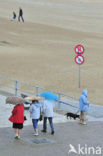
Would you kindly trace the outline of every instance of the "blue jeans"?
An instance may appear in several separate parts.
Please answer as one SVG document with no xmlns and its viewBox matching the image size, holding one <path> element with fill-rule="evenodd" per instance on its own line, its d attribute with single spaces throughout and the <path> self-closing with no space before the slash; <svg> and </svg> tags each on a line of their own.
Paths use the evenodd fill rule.
<svg viewBox="0 0 103 156">
<path fill-rule="evenodd" d="M 32 121 L 34 129 L 37 129 L 38 127 L 38 119 L 32 119 Z"/>
<path fill-rule="evenodd" d="M 51 128 L 51 131 L 54 131 L 53 120 L 53 118 L 51 117 L 44 117 L 43 126 L 43 130 L 46 131 L 47 129 L 47 120 L 48 118 L 49 122 Z"/>
</svg>

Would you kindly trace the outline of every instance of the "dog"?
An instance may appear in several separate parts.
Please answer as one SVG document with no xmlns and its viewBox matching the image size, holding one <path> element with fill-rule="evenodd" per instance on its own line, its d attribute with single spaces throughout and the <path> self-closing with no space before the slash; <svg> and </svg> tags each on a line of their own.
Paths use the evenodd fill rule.
<svg viewBox="0 0 103 156">
<path fill-rule="evenodd" d="M 75 121 L 77 119 L 75 118 L 80 118 L 80 115 L 75 114 L 70 112 L 69 112 L 65 114 L 68 120 L 68 116 L 69 117 L 71 118 L 69 119 L 74 118 Z"/>
</svg>

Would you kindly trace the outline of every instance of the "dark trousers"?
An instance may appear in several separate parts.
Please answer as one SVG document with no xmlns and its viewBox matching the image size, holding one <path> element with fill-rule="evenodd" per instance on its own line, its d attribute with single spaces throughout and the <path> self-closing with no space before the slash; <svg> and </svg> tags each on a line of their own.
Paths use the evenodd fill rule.
<svg viewBox="0 0 103 156">
<path fill-rule="evenodd" d="M 44 117 L 43 124 L 43 130 L 45 130 L 46 132 L 47 128 L 47 118 L 49 120 L 50 128 L 51 126 L 51 131 L 54 131 L 53 120 L 53 118 L 51 117 Z"/>
<path fill-rule="evenodd" d="M 23 16 L 20 16 L 19 14 L 18 19 L 19 23 L 20 21 L 20 17 L 22 20 L 23 23 L 24 21 L 24 20 Z"/>
</svg>

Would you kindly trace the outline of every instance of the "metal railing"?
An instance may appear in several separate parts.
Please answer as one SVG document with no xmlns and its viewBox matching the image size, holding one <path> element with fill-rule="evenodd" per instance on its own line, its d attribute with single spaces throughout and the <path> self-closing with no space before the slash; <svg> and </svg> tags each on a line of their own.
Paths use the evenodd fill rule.
<svg viewBox="0 0 103 156">
<path fill-rule="evenodd" d="M 23 82 L 9 78 L 4 76 L 0 76 L 0 89 L 1 91 L 5 91 L 11 93 L 16 96 L 21 96 L 21 94 L 34 95 L 39 96 L 40 94 L 41 93 L 45 91 L 46 91 L 56 94 L 58 98 L 57 105 L 57 109 L 60 110 L 62 109 L 62 105 L 64 104 L 74 108 L 78 108 L 77 104 L 76 104 L 78 100 L 78 99 L 75 98 L 75 97 L 64 94 L 63 93 L 54 91 L 40 87 L 35 85 L 29 84 L 25 82 Z"/>
</svg>

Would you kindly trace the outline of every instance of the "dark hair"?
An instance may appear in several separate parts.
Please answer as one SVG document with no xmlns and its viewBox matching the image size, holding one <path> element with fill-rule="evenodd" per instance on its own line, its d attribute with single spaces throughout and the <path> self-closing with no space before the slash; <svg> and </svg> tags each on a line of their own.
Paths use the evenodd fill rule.
<svg viewBox="0 0 103 156">
<path fill-rule="evenodd" d="M 38 100 L 32 100 L 32 103 L 38 103 Z"/>
</svg>

